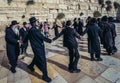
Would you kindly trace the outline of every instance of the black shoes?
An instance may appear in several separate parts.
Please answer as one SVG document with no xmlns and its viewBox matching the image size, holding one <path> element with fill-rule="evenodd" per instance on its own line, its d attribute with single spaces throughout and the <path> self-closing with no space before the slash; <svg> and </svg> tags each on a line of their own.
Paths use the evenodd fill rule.
<svg viewBox="0 0 120 83">
<path fill-rule="evenodd" d="M 103 61 L 103 59 L 101 58 L 96 58 L 98 59 L 92 58 L 91 57 L 91 61 Z"/>
<path fill-rule="evenodd" d="M 51 78 L 50 78 L 47 76 L 42 76 L 42 80 L 43 80 L 47 82 L 51 82 L 52 81 Z"/>
<path fill-rule="evenodd" d="M 15 68 L 10 67 L 12 68 L 9 70 L 13 73 L 17 73 L 16 72 Z"/>
<path fill-rule="evenodd" d="M 97 61 L 103 61 L 103 59 L 101 58 L 97 58 Z"/>
<path fill-rule="evenodd" d="M 34 72 L 35 70 L 32 66 L 28 65 L 27 67 L 31 70 L 30 71 Z"/>
<path fill-rule="evenodd" d="M 80 73 L 82 71 L 79 69 L 72 69 L 68 71 L 71 73 Z"/>
<path fill-rule="evenodd" d="M 91 61 L 95 61 L 95 58 L 91 58 Z"/>
</svg>

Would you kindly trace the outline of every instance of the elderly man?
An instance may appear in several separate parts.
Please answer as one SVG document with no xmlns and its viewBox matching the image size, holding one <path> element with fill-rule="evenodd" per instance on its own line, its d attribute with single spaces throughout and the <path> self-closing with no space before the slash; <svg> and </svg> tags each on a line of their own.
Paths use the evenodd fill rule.
<svg viewBox="0 0 120 83">
<path fill-rule="evenodd" d="M 6 28 L 6 32 L 5 36 L 6 44 L 7 55 L 9 60 L 10 65 L 11 63 L 11 68 L 10 69 L 12 73 L 15 73 L 17 71 L 15 69 L 17 65 L 17 62 L 19 54 L 20 49 L 19 48 L 19 44 L 23 42 L 20 40 L 19 41 L 19 36 L 18 23 L 16 20 L 13 20 L 11 23 L 10 27 Z"/>
</svg>

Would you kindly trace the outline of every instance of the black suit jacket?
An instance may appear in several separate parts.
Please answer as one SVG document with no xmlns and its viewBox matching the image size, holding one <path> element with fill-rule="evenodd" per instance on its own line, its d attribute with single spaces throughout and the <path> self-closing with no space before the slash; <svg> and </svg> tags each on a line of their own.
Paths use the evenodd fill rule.
<svg viewBox="0 0 120 83">
<path fill-rule="evenodd" d="M 28 35 L 28 29 L 26 29 L 26 31 L 23 28 L 20 29 L 20 37 L 22 37 L 22 41 L 24 41 L 24 43 L 22 44 L 22 46 L 27 47 L 28 46 L 28 39 L 25 40 L 26 37 Z M 25 40 L 25 41 L 24 40 Z"/>
<path fill-rule="evenodd" d="M 57 37 L 53 38 L 53 40 L 55 40 L 61 36 L 62 34 L 63 36 L 63 46 L 73 48 L 78 48 L 78 43 L 77 45 L 76 36 L 79 40 L 80 39 L 80 35 L 78 34 L 74 28 L 66 27 L 67 28 L 63 29 Z"/>
<path fill-rule="evenodd" d="M 44 41 L 50 43 L 51 43 L 51 39 L 49 39 L 43 36 L 43 35 L 40 31 L 40 30 L 35 27 L 33 27 L 29 30 L 28 37 L 30 41 L 30 43 L 32 47 L 33 51 L 36 56 L 41 56 L 39 55 L 44 56 L 45 55 L 44 42 Z"/>
</svg>

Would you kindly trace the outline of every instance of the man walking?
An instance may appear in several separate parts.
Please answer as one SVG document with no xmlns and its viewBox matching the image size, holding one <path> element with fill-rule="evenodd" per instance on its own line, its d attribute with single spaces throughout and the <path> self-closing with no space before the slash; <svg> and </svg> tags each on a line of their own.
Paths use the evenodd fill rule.
<svg viewBox="0 0 120 83">
<path fill-rule="evenodd" d="M 28 32 L 29 24 L 27 22 L 23 22 L 23 28 L 20 29 L 20 37 L 23 41 L 28 34 Z M 24 42 L 21 46 L 21 54 L 23 54 L 27 55 L 26 50 L 28 46 L 28 40 L 24 41 Z"/>
<path fill-rule="evenodd" d="M 15 69 L 17 65 L 17 62 L 20 50 L 19 48 L 19 44 L 23 42 L 20 40 L 19 41 L 19 36 L 18 23 L 16 20 L 14 20 L 11 22 L 11 26 L 5 29 L 7 30 L 4 32 L 6 32 L 5 36 L 6 44 L 7 56 L 9 60 L 9 62 L 11 66 L 10 70 L 11 70 L 12 73 L 15 73 L 17 71 Z"/>
<path fill-rule="evenodd" d="M 72 23 L 69 19 L 66 23 L 66 28 L 61 31 L 59 35 L 52 39 L 54 40 L 54 41 L 59 38 L 59 37 L 63 35 L 63 46 L 67 47 L 69 51 L 69 61 L 68 70 L 72 73 L 79 73 L 81 70 L 77 68 L 78 63 L 80 56 L 78 50 L 78 44 L 76 40 L 76 38 L 81 39 L 79 34 L 78 34 L 74 28 L 72 28 Z"/>
<path fill-rule="evenodd" d="M 40 31 L 39 28 L 39 24 L 35 17 L 31 17 L 29 20 L 32 26 L 33 27 L 29 30 L 28 37 L 30 41 L 31 46 L 34 54 L 34 57 L 32 63 L 27 67 L 32 71 L 34 71 L 34 67 L 33 69 L 34 65 L 35 65 L 41 70 L 43 74 L 42 79 L 47 82 L 51 82 L 51 78 L 48 77 L 47 69 L 47 65 L 46 61 L 45 52 L 44 41 L 50 43 L 52 42 L 52 40 L 45 37 L 43 35 Z"/>
</svg>

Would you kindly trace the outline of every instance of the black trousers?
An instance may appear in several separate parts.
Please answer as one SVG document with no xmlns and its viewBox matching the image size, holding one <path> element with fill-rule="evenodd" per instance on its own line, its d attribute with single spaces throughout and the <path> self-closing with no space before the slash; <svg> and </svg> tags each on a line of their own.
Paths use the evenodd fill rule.
<svg viewBox="0 0 120 83">
<path fill-rule="evenodd" d="M 117 49 L 115 45 L 115 37 L 113 37 L 113 50 L 117 51 Z"/>
<path fill-rule="evenodd" d="M 42 72 L 44 77 L 45 76 L 48 76 L 47 69 L 46 57 L 45 57 L 44 53 L 40 52 L 42 53 L 40 54 L 36 52 L 34 51 L 36 50 L 33 50 L 34 54 L 34 57 L 30 65 L 32 68 L 35 64 Z"/>
<path fill-rule="evenodd" d="M 77 48 L 74 48 L 68 47 L 69 53 L 69 69 L 77 69 L 77 66 L 80 56 Z"/>
<path fill-rule="evenodd" d="M 28 42 L 24 43 L 23 43 L 20 48 L 21 54 L 26 53 L 27 48 L 28 46 Z"/>
<path fill-rule="evenodd" d="M 98 59 L 100 58 L 100 53 L 91 53 L 90 54 L 91 58 L 95 58 L 99 58 Z M 95 54 L 95 57 L 94 56 L 94 54 Z"/>
<path fill-rule="evenodd" d="M 13 69 L 16 68 L 18 59 L 19 53 L 19 51 L 18 51 L 16 52 L 15 52 L 11 54 L 10 55 L 8 51 L 7 54 L 7 56 L 10 64 Z M 13 54 L 13 55 L 12 56 L 12 54 Z"/>
</svg>

